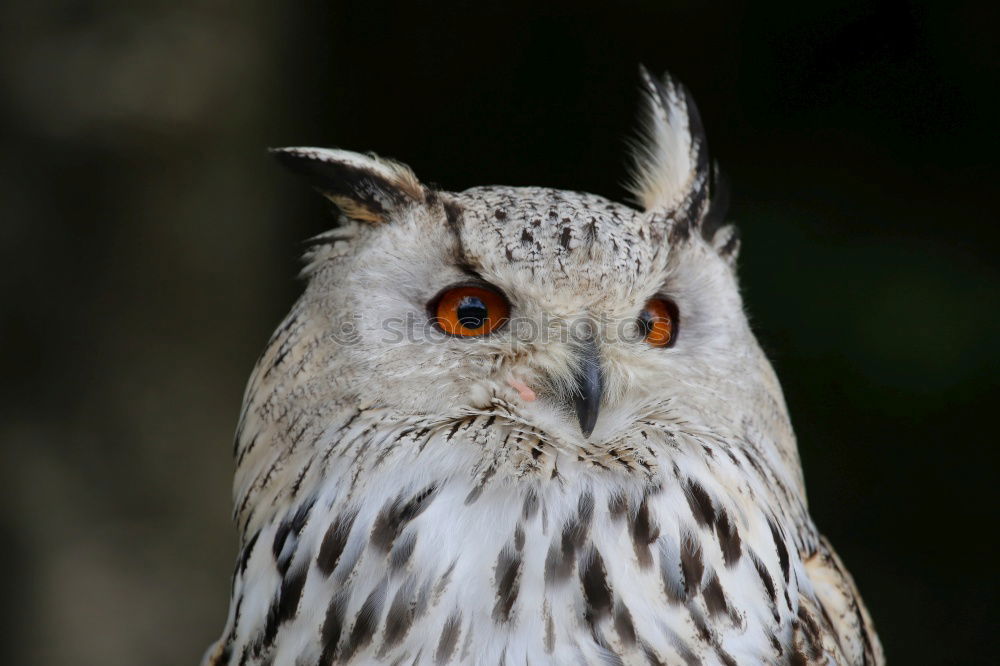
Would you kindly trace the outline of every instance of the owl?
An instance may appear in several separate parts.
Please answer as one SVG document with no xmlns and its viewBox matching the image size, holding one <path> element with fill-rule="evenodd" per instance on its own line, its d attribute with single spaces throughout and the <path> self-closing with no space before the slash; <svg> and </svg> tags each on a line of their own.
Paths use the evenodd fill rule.
<svg viewBox="0 0 1000 666">
<path fill-rule="evenodd" d="M 320 148 L 284 148 L 274 154 L 335 204 L 339 224 L 313 239 L 306 253 L 305 291 L 271 338 L 249 381 L 236 435 L 234 501 L 240 543 L 226 628 L 204 658 L 205 665 L 454 664 L 881 664 L 885 660 L 871 621 L 848 571 L 810 519 L 795 438 L 778 380 L 748 326 L 734 269 L 740 242 L 734 228 L 723 223 L 723 201 L 694 102 L 679 82 L 642 73 L 647 113 L 630 184 L 636 206 L 589 194 L 536 187 L 478 187 L 455 193 L 424 186 L 406 166 L 370 155 Z"/>
</svg>

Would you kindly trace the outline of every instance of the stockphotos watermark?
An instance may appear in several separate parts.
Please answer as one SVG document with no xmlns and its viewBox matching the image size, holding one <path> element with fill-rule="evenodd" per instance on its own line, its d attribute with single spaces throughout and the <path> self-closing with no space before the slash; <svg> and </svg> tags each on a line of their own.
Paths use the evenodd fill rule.
<svg viewBox="0 0 1000 666">
<path fill-rule="evenodd" d="M 336 343 L 346 345 L 358 344 L 364 340 L 373 340 L 392 345 L 407 343 L 449 343 L 457 340 L 466 341 L 488 338 L 493 342 L 506 341 L 512 344 L 585 344 L 589 342 L 641 342 L 648 333 L 648 325 L 637 319 L 614 319 L 599 317 L 560 318 L 545 314 L 538 317 L 516 317 L 504 318 L 494 327 L 488 322 L 479 328 L 491 332 L 481 335 L 453 335 L 445 332 L 446 321 L 410 312 L 404 316 L 386 318 L 374 324 L 357 317 L 340 321 L 331 328 L 330 335 Z"/>
</svg>

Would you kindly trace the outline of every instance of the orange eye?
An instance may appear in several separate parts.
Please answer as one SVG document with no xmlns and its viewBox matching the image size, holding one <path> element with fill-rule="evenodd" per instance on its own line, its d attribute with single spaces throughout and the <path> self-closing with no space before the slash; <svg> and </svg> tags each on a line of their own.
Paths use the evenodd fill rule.
<svg viewBox="0 0 1000 666">
<path fill-rule="evenodd" d="M 639 316 L 638 324 L 646 342 L 655 347 L 671 347 L 676 340 L 678 327 L 678 313 L 676 305 L 671 301 L 660 298 L 653 298 L 648 301 Z"/>
<path fill-rule="evenodd" d="M 464 285 L 449 288 L 444 291 L 431 302 L 430 313 L 434 322 L 441 331 L 450 335 L 463 336 L 482 336 L 492 332 L 502 326 L 509 318 L 509 306 L 504 296 L 497 291 L 487 287 L 475 285 Z"/>
</svg>

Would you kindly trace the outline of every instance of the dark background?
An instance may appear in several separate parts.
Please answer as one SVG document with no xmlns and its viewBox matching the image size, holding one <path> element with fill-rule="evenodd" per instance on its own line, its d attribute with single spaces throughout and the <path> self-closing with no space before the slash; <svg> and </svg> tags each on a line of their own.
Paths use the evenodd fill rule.
<svg viewBox="0 0 1000 666">
<path fill-rule="evenodd" d="M 265 146 L 311 144 L 373 151 L 408 162 L 424 180 L 451 189 L 494 183 L 580 188 L 621 200 L 625 150 L 638 108 L 637 63 L 681 77 L 699 102 L 712 149 L 734 185 L 731 216 L 742 228 L 741 278 L 752 321 L 781 378 L 798 432 L 813 514 L 855 574 L 893 663 L 988 663 L 996 655 L 996 475 L 997 263 L 997 17 L 975 3 L 871 2 L 713 5 L 691 2 L 558 3 L 492 9 L 411 3 L 8 1 L 0 9 L 2 338 L 0 564 L 4 573 L 2 664 L 192 664 L 223 627 L 236 537 L 229 521 L 230 443 L 244 383 L 259 350 L 301 287 L 295 278 L 300 241 L 331 224 L 325 204 L 268 160 Z"/>
</svg>

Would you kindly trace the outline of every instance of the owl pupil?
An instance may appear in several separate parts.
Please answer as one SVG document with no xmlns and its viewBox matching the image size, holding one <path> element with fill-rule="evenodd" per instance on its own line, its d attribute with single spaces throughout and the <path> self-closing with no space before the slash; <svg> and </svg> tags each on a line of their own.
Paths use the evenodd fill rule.
<svg viewBox="0 0 1000 666">
<path fill-rule="evenodd" d="M 486 306 L 481 299 L 475 296 L 465 296 L 460 302 L 457 308 L 457 315 L 459 323 L 464 327 L 468 329 L 477 329 L 481 328 L 486 324 L 486 320 L 488 316 L 488 311 Z"/>
<path fill-rule="evenodd" d="M 654 316 L 647 310 L 643 310 L 638 317 L 638 322 L 640 333 L 645 338 L 653 331 Z"/>
</svg>

